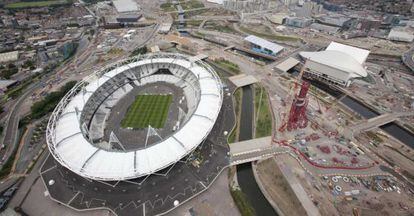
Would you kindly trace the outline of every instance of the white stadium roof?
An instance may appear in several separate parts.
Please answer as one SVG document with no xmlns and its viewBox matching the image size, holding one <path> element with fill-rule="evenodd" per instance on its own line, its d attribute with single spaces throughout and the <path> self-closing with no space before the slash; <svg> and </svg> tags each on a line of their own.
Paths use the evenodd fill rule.
<svg viewBox="0 0 414 216">
<path fill-rule="evenodd" d="M 222 104 L 222 92 L 220 80 L 211 68 L 200 62 L 192 63 L 186 58 L 172 58 L 172 54 L 158 55 L 150 59 L 144 58 L 118 67 L 97 78 L 96 73 L 91 75 L 92 80 L 85 86 L 86 91 L 77 92 L 73 90 L 66 96 L 59 104 L 52 115 L 48 125 L 47 136 L 48 146 L 54 158 L 67 168 L 81 176 L 97 180 L 122 180 L 135 178 L 148 175 L 172 165 L 191 152 L 207 137 L 214 125 Z M 82 110 L 93 93 L 102 85 L 116 75 L 138 66 L 152 63 L 175 64 L 187 69 L 197 77 L 200 88 L 200 98 L 194 112 L 179 130 L 170 135 L 158 143 L 153 144 L 145 148 L 123 152 L 103 149 L 91 144 L 82 133 L 77 110 Z"/>
<path fill-rule="evenodd" d="M 245 36 L 244 40 L 249 42 L 260 46 L 260 47 L 268 49 L 272 51 L 272 52 L 276 54 L 283 50 L 284 48 L 284 47 L 269 41 L 259 37 L 252 35 L 250 35 L 246 37 Z"/>
<path fill-rule="evenodd" d="M 344 52 L 333 50 L 324 50 L 326 51 L 314 52 L 299 52 L 302 57 L 318 63 L 342 70 L 343 71 L 350 73 L 351 77 L 367 77 L 367 72 L 361 64 L 354 58 L 350 55 Z"/>
<path fill-rule="evenodd" d="M 139 7 L 137 3 L 133 0 L 114 0 L 112 1 L 115 7 L 118 12 L 118 13 L 129 12 L 135 12 L 139 10 Z"/>
<path fill-rule="evenodd" d="M 371 51 L 367 50 L 351 46 L 335 42 L 331 42 L 329 46 L 325 49 L 328 50 L 339 51 L 347 54 L 356 60 L 360 64 L 366 63 L 365 62 L 366 60 L 370 52 Z"/>
</svg>

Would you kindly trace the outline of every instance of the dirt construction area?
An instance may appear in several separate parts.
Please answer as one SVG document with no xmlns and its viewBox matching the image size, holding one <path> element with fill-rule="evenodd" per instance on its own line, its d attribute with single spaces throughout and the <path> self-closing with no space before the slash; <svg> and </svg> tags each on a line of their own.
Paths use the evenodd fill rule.
<svg viewBox="0 0 414 216">
<path fill-rule="evenodd" d="M 294 192 L 280 170 L 276 163 L 274 159 L 267 159 L 257 164 L 257 172 L 261 182 L 274 202 L 275 202 L 284 215 L 291 215 L 289 216 L 298 215 L 306 215 L 306 213 Z"/>
<path fill-rule="evenodd" d="M 286 215 L 306 215 L 306 212 L 288 183 L 287 179 L 294 177 L 303 187 L 308 197 L 317 208 L 320 215 L 414 215 L 414 196 L 408 187 L 400 183 L 393 177 L 384 175 L 374 176 L 359 175 L 359 177 L 355 176 L 335 175 L 318 175 L 305 171 L 292 156 L 285 154 L 257 163 L 257 171 L 259 179 L 268 194 L 281 211 Z M 289 168 L 293 176 L 285 177 L 280 169 Z"/>
</svg>

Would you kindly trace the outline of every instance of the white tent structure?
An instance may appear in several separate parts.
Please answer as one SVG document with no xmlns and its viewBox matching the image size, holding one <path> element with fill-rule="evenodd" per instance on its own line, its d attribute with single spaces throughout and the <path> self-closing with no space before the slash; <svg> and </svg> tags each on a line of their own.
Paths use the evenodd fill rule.
<svg viewBox="0 0 414 216">
<path fill-rule="evenodd" d="M 335 42 L 331 42 L 327 48 L 326 49 L 326 50 L 339 51 L 348 55 L 352 57 L 359 62 L 360 65 L 364 64 L 370 52 L 370 51 L 363 49 L 346 45 L 339 43 Z"/>
<path fill-rule="evenodd" d="M 307 60 L 306 73 L 312 77 L 320 79 L 344 86 L 349 86 L 353 78 L 365 77 L 368 75 L 366 70 L 363 65 L 369 55 L 369 51 L 362 49 L 338 43 L 332 42 L 327 48 L 326 50 L 318 52 L 300 52 L 300 56 L 306 60 Z"/>
<path fill-rule="evenodd" d="M 77 174 L 90 179 L 108 181 L 131 179 L 152 174 L 174 164 L 197 148 L 209 134 L 213 127 L 220 111 L 222 103 L 222 86 L 219 76 L 207 65 L 203 61 L 191 62 L 187 56 L 169 53 L 156 53 L 123 60 L 91 75 L 76 85 L 62 100 L 57 106 L 50 118 L 46 133 L 47 141 L 50 152 L 59 163 Z M 182 87 L 189 107 L 188 118 L 181 124 L 180 129 L 174 132 L 164 139 L 158 142 L 137 150 L 123 151 L 117 151 L 101 148 L 96 144 L 92 144 L 88 137 L 88 131 L 81 127 L 83 119 L 87 117 L 92 104 L 100 100 L 99 94 L 107 94 L 102 98 L 107 98 L 108 94 L 116 94 L 109 92 L 113 85 L 129 85 L 123 80 L 116 82 L 116 80 L 125 75 L 130 80 L 136 77 L 135 85 L 143 85 L 154 82 L 168 82 Z M 159 68 L 169 67 L 172 75 L 159 75 L 155 74 Z M 130 73 L 136 74 L 132 77 Z M 123 87 L 127 89 L 131 87 Z"/>
</svg>

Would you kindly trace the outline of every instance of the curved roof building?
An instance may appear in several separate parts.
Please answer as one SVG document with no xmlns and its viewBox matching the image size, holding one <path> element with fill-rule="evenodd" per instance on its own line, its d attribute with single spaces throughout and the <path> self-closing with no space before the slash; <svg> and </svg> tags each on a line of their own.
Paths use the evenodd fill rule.
<svg viewBox="0 0 414 216">
<path fill-rule="evenodd" d="M 151 174 L 168 167 L 195 150 L 198 145 L 203 142 L 212 129 L 222 106 L 222 86 L 218 75 L 207 65 L 201 61 L 193 61 L 187 56 L 176 54 L 158 53 L 124 60 L 94 73 L 76 85 L 62 100 L 58 105 L 50 118 L 46 134 L 49 149 L 54 158 L 61 164 L 77 174 L 90 179 L 107 181 L 131 179 Z M 180 102 L 185 98 L 187 111 L 181 122 L 178 130 L 172 130 L 160 140 L 147 145 L 145 139 L 134 139 L 138 147 L 121 150 L 116 150 L 103 147 L 113 141 L 103 138 L 95 139 L 99 133 L 104 133 L 107 122 L 102 119 L 102 123 L 94 123 L 97 113 L 107 115 L 112 110 L 107 108 L 118 101 L 134 89 L 142 86 L 161 82 L 175 86 L 183 92 L 183 98 Z M 167 69 L 172 73 L 165 74 L 158 71 Z"/>
<path fill-rule="evenodd" d="M 369 54 L 369 51 L 333 42 L 326 48 L 328 49 L 318 52 L 300 52 L 301 57 L 307 60 L 306 71 L 308 74 L 317 78 L 332 82 L 340 85 L 347 86 L 352 82 L 352 79 L 360 77 L 365 77 L 368 75 L 366 70 L 363 65 L 366 59 Z"/>
</svg>

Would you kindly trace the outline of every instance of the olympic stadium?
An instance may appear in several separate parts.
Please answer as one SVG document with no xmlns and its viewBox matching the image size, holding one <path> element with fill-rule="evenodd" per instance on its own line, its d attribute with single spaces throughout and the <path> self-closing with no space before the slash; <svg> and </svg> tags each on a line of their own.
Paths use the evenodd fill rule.
<svg viewBox="0 0 414 216">
<path fill-rule="evenodd" d="M 230 92 L 233 87 L 224 80 L 206 63 L 198 58 L 174 53 L 154 53 L 130 58 L 119 61 L 93 73 L 76 84 L 57 106 L 49 119 L 46 135 L 50 155 L 41 168 L 40 173 L 51 199 L 79 211 L 94 209 L 107 209 L 118 215 L 155 215 L 167 212 L 208 188 L 215 178 L 229 163 L 227 139 L 227 132 L 231 130 L 234 124 L 233 104 Z"/>
</svg>

